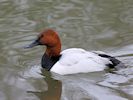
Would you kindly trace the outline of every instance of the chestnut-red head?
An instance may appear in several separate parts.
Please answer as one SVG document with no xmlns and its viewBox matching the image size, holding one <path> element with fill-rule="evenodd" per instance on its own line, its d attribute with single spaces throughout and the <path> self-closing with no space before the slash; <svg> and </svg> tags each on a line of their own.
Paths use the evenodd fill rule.
<svg viewBox="0 0 133 100">
<path fill-rule="evenodd" d="M 35 41 L 25 48 L 31 48 L 38 45 L 45 45 L 46 47 L 46 52 L 45 52 L 48 56 L 52 57 L 50 56 L 59 56 L 61 51 L 61 43 L 60 39 L 58 35 L 54 30 L 50 29 L 46 30 L 40 33 Z"/>
</svg>

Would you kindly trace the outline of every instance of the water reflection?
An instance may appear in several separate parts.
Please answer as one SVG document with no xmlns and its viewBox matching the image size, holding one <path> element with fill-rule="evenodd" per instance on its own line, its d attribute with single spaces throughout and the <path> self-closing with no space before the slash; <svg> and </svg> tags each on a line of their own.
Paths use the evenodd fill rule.
<svg viewBox="0 0 133 100">
<path fill-rule="evenodd" d="M 127 100 L 126 98 L 132 99 L 132 89 L 133 91 L 132 83 L 133 73 L 132 75 L 133 68 L 131 68 L 123 69 L 113 74 L 109 73 L 101 72 L 92 73 L 84 74 L 79 74 L 62 76 L 55 73 L 51 73 L 41 69 L 39 66 L 35 66 L 30 68 L 30 70 L 22 73 L 16 74 L 7 74 L 7 75 L 3 81 L 5 85 L 2 88 L 2 90 L 1 94 L 2 98 L 9 97 L 10 97 L 10 100 L 22 100 L 27 99 L 32 100 L 30 99 L 37 100 L 64 100 L 93 100 L 91 99 L 100 100 L 106 99 L 110 100 L 114 99 L 121 100 Z M 2 99 L 5 100 L 7 99 Z"/>
<path fill-rule="evenodd" d="M 35 95 L 40 99 L 38 100 L 60 100 L 62 91 L 62 84 L 59 80 L 55 80 L 51 77 L 51 73 L 46 71 L 42 69 L 41 71 L 43 76 L 45 77 L 44 80 L 46 82 L 47 86 L 47 90 L 45 91 L 39 91 L 41 92 L 37 91 L 28 91 L 26 92 L 31 93 Z"/>
<path fill-rule="evenodd" d="M 85 74 L 79 74 L 73 75 L 61 76 L 54 73 L 52 73 L 52 77 L 57 80 L 60 80 L 62 83 L 62 89 L 61 96 L 61 100 L 91 100 L 95 99 L 96 100 L 101 100 L 106 99 L 110 100 L 114 99 L 119 100 L 128 100 L 125 98 L 132 98 L 131 92 L 132 90 L 132 85 L 130 84 L 131 85 L 129 90 L 130 92 L 130 93 L 128 93 L 123 89 L 123 85 L 125 88 L 125 84 L 128 84 L 129 86 L 128 82 L 129 82 L 131 77 L 133 77 L 133 75 L 131 75 L 133 69 L 131 67 L 130 69 L 122 70 L 119 71 L 115 73 L 107 73 L 107 74 L 104 72 L 91 73 Z M 107 95 L 108 94 L 110 95 Z"/>
</svg>

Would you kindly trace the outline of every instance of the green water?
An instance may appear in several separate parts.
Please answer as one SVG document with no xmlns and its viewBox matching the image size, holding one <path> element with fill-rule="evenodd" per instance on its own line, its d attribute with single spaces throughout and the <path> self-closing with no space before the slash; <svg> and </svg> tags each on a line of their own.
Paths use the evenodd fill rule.
<svg viewBox="0 0 133 100">
<path fill-rule="evenodd" d="M 0 0 L 0 66 L 0 100 L 133 100 L 133 34 L 133 0 Z M 47 28 L 53 28 L 58 32 L 60 37 L 62 41 L 62 49 L 65 49 L 73 47 L 83 48 L 87 50 L 101 50 L 106 52 L 114 56 L 119 56 L 118 58 L 128 66 L 128 68 L 120 70 L 117 74 L 114 74 L 102 72 L 83 74 L 72 75 L 66 76 L 62 76 L 51 73 L 45 72 L 41 69 L 40 64 L 40 60 L 44 51 L 45 51 L 45 47 L 38 47 L 28 50 L 23 49 L 24 46 L 30 43 L 35 39 L 38 33 Z"/>
</svg>

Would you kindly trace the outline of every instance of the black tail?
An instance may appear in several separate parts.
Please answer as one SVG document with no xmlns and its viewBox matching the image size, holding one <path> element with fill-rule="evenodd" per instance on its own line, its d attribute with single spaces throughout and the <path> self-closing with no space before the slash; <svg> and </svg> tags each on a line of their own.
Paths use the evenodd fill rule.
<svg viewBox="0 0 133 100">
<path fill-rule="evenodd" d="M 114 57 L 110 56 L 111 55 L 101 54 L 97 54 L 100 56 L 106 58 L 108 58 L 112 63 L 106 65 L 109 66 L 111 68 L 119 69 L 124 68 L 126 68 L 126 66 L 120 61 Z"/>
</svg>

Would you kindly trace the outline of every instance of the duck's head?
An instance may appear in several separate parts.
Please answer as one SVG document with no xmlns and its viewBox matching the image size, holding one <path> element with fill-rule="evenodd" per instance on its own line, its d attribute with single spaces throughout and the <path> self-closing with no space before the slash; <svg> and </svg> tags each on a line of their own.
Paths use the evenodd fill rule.
<svg viewBox="0 0 133 100">
<path fill-rule="evenodd" d="M 50 29 L 46 30 L 40 33 L 35 41 L 34 41 L 29 45 L 24 48 L 30 48 L 40 45 L 45 45 L 46 47 L 45 55 L 46 54 L 49 56 L 56 56 L 60 55 L 61 49 L 61 44 L 60 39 L 58 35 L 54 30 Z"/>
</svg>

